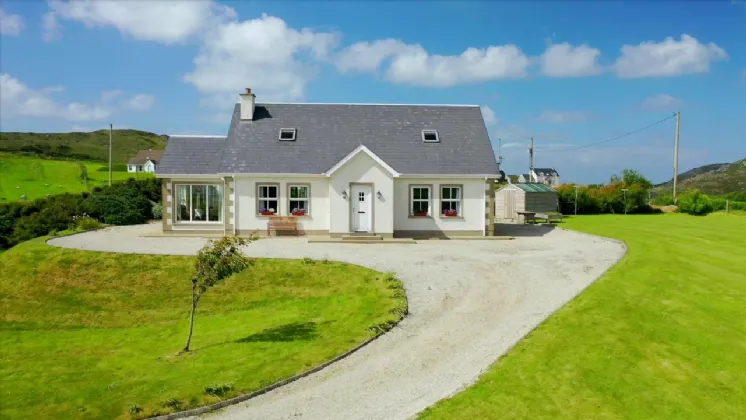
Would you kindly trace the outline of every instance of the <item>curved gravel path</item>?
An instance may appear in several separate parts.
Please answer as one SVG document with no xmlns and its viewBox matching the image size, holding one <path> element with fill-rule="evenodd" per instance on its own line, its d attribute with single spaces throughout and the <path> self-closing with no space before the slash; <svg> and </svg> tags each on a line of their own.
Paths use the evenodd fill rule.
<svg viewBox="0 0 746 420">
<path fill-rule="evenodd" d="M 473 383 L 493 362 L 552 313 L 574 297 L 623 256 L 625 246 L 614 241 L 560 229 L 549 230 L 527 225 L 521 232 L 537 235 L 520 237 L 512 241 L 427 241 L 412 245 L 312 244 L 297 238 L 262 240 L 246 246 L 246 254 L 257 257 L 326 258 L 367 266 L 382 271 L 395 271 L 404 282 L 409 301 L 410 315 L 390 332 L 347 358 L 307 377 L 253 399 L 206 416 L 221 419 L 406 419 Z M 157 229 L 158 224 L 113 228 L 49 240 L 50 245 L 91 250 L 167 254 L 194 254 L 206 240 L 199 238 L 168 238 L 139 236 Z"/>
</svg>

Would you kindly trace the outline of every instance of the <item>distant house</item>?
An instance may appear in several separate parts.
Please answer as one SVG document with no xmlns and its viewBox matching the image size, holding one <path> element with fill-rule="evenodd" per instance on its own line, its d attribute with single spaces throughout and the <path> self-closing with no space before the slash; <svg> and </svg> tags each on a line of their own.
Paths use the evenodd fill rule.
<svg viewBox="0 0 746 420">
<path fill-rule="evenodd" d="M 530 174 L 520 174 L 518 177 L 518 182 L 521 183 L 529 183 L 533 182 L 533 180 Z"/>
<path fill-rule="evenodd" d="M 559 174 L 555 169 L 551 168 L 534 168 L 531 174 L 533 179 L 529 180 L 521 181 L 522 182 L 534 182 L 544 184 L 553 187 L 557 187 L 560 183 L 560 178 Z"/>
<path fill-rule="evenodd" d="M 163 150 L 154 150 L 151 149 L 147 150 L 141 150 L 132 158 L 128 162 L 128 172 L 132 173 L 139 172 L 145 172 L 154 173 L 157 166 L 160 162 L 164 152 Z"/>
</svg>

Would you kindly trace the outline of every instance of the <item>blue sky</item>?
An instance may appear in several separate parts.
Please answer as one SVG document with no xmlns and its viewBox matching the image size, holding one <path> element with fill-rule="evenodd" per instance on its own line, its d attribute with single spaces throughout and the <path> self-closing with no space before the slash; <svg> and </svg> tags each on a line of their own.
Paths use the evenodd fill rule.
<svg viewBox="0 0 746 420">
<path fill-rule="evenodd" d="M 636 134 L 598 146 L 567 150 L 614 137 L 660 120 L 678 110 L 682 112 L 680 166 L 683 170 L 706 163 L 727 162 L 746 157 L 746 2 L 483 2 L 479 3 L 391 2 L 219 2 L 194 0 L 161 2 L 129 1 L 3 1 L 0 5 L 0 130 L 61 132 L 105 128 L 110 124 L 167 134 L 225 134 L 231 109 L 243 87 L 252 87 L 259 101 L 481 104 L 494 145 L 502 138 L 503 169 L 510 173 L 527 172 L 529 136 L 535 137 L 535 166 L 557 168 L 563 181 L 600 182 L 624 168 L 637 169 L 656 181 L 670 179 L 673 169 L 674 119 Z"/>
</svg>

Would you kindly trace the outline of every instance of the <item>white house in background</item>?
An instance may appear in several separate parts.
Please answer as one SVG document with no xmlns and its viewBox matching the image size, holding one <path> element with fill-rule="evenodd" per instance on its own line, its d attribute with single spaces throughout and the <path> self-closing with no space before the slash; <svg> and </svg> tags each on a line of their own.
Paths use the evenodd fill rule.
<svg viewBox="0 0 746 420">
<path fill-rule="evenodd" d="M 535 182 L 547 185 L 553 187 L 560 185 L 560 177 L 558 172 L 553 168 L 534 168 L 531 172 L 532 180 L 520 181 L 523 182 Z"/>
<path fill-rule="evenodd" d="M 164 151 L 162 150 L 154 150 L 151 149 L 147 150 L 142 150 L 137 153 L 136 156 L 128 160 L 128 172 L 132 173 L 137 172 L 145 172 L 154 173 L 163 155 Z"/>
<path fill-rule="evenodd" d="M 270 216 L 295 216 L 302 233 L 337 236 L 360 233 L 391 237 L 486 235 L 489 213 L 487 193 L 500 175 L 479 105 L 427 105 L 256 103 L 254 94 L 248 88 L 234 109 L 227 136 L 170 136 L 164 155 L 156 170 L 156 176 L 163 179 L 164 232 L 173 234 L 210 232 L 231 235 L 265 234 Z"/>
</svg>

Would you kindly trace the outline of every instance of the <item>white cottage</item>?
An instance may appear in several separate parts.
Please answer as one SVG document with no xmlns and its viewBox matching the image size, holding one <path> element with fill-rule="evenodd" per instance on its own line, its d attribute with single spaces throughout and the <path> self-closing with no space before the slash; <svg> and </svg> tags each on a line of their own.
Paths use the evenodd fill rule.
<svg viewBox="0 0 746 420">
<path fill-rule="evenodd" d="M 163 158 L 156 171 L 156 176 L 163 179 L 164 232 L 175 234 L 207 231 L 229 235 L 263 234 L 272 216 L 294 217 L 303 233 L 341 236 L 358 233 L 390 237 L 485 235 L 487 230 L 489 192 L 500 174 L 479 105 L 395 105 L 371 104 L 258 103 L 248 88 L 235 107 L 227 136 L 170 136 Z"/>
</svg>

